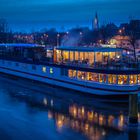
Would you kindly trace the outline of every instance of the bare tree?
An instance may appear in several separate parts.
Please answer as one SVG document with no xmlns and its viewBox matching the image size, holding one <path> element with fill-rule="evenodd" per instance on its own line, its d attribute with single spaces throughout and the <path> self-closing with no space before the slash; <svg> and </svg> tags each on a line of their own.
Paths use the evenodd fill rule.
<svg viewBox="0 0 140 140">
<path fill-rule="evenodd" d="M 134 59 L 136 63 L 137 61 L 136 48 L 135 44 L 136 40 L 136 38 L 133 31 L 131 31 L 131 43 L 133 47 L 134 55 Z"/>
<path fill-rule="evenodd" d="M 10 32 L 10 30 L 8 26 L 8 21 L 7 23 L 6 19 L 0 19 L 0 43 L 5 43 L 12 42 L 13 41 L 12 36 L 12 32 Z"/>
</svg>

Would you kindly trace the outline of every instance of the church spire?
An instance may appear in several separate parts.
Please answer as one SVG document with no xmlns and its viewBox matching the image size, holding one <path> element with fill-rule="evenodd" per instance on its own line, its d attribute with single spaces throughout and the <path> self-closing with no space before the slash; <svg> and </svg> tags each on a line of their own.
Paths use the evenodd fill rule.
<svg viewBox="0 0 140 140">
<path fill-rule="evenodd" d="M 99 24 L 98 15 L 96 11 L 95 17 L 93 23 L 93 30 L 98 30 L 99 28 Z"/>
</svg>

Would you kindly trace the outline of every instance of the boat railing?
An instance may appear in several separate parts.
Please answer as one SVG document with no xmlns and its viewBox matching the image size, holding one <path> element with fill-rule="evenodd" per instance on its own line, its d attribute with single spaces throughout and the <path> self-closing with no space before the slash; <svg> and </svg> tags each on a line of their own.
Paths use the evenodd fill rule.
<svg viewBox="0 0 140 140">
<path fill-rule="evenodd" d="M 85 61 L 86 62 L 80 61 L 70 61 L 64 62 L 66 61 L 60 62 L 54 62 L 52 58 L 43 57 L 39 59 L 30 58 L 26 58 L 18 56 L 19 57 L 15 56 L 17 57 L 11 56 L 13 57 L 9 56 L 0 56 L 0 59 L 11 61 L 15 61 L 23 63 L 40 64 L 44 64 L 42 65 L 49 64 L 53 64 L 67 66 L 80 67 L 84 68 L 99 69 L 104 69 L 121 70 L 136 69 L 140 69 L 140 64 L 139 62 L 135 63 L 127 63 L 119 62 L 113 63 L 103 62 L 99 62 L 91 63 L 91 64 Z"/>
<path fill-rule="evenodd" d="M 65 65 L 69 66 L 82 67 L 87 68 L 102 69 L 107 69 L 118 70 L 122 69 L 120 70 L 136 69 L 140 69 L 140 63 L 126 63 L 120 62 L 112 63 L 102 62 L 104 63 L 100 62 L 96 62 L 91 64 L 89 63 L 83 63 L 80 61 L 66 61 L 68 62 L 62 61 L 64 62 L 57 62 L 58 65 Z"/>
</svg>

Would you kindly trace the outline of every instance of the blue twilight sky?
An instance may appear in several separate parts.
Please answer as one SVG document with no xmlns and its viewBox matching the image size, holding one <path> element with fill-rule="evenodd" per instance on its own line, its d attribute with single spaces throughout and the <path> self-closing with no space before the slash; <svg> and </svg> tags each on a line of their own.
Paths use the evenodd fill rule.
<svg viewBox="0 0 140 140">
<path fill-rule="evenodd" d="M 85 25 L 91 27 L 91 22 L 94 16 L 96 11 L 97 11 L 99 16 L 100 24 L 102 24 L 110 22 L 116 22 L 114 23 L 118 24 L 121 22 L 127 22 L 130 18 L 140 18 L 140 0 L 0 0 L 0 17 L 5 18 L 7 19 L 11 26 L 12 28 L 13 26 L 15 30 L 26 30 L 37 29 L 47 27 L 54 27 L 52 26 L 59 28 L 59 29 L 63 27 L 67 28 L 71 26 Z"/>
</svg>

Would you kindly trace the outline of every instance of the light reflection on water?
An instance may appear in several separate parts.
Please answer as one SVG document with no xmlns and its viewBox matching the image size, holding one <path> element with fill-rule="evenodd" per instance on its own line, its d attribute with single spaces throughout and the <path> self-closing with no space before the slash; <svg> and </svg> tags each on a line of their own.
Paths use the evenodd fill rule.
<svg viewBox="0 0 140 140">
<path fill-rule="evenodd" d="M 86 97 L 82 95 L 73 94 L 67 93 L 61 89 L 54 89 L 55 94 L 45 94 L 38 91 L 35 91 L 27 88 L 17 85 L 9 80 L 4 81 L 2 79 L 0 82 L 0 129 L 0 138 L 3 140 L 19 140 L 17 139 L 26 140 L 38 140 L 38 139 L 42 140 L 46 139 L 53 140 L 59 139 L 64 140 L 70 140 L 74 139 L 81 140 L 101 140 L 108 139 L 106 140 L 119 139 L 139 139 L 140 130 L 134 131 L 129 131 L 127 121 L 128 117 L 127 116 L 128 112 L 127 105 L 122 105 L 122 108 L 119 106 L 102 103 L 95 99 L 91 97 Z M 140 121 L 140 114 L 138 114 L 139 118 Z"/>
</svg>

